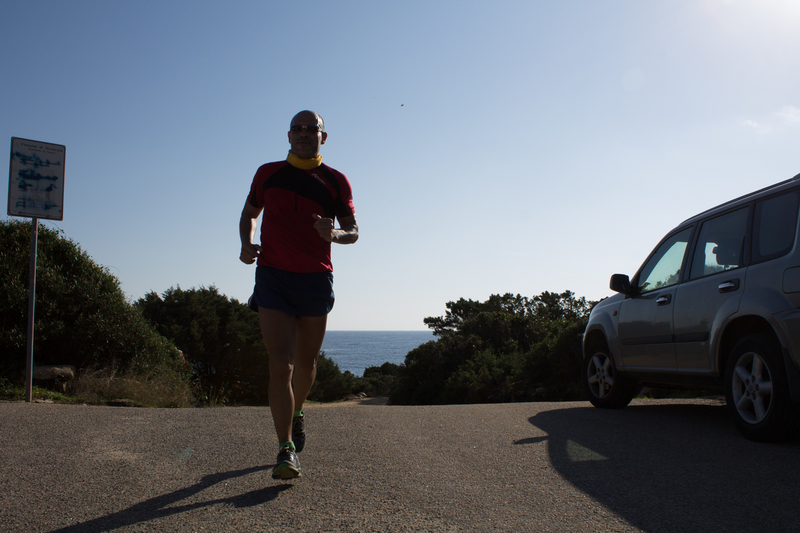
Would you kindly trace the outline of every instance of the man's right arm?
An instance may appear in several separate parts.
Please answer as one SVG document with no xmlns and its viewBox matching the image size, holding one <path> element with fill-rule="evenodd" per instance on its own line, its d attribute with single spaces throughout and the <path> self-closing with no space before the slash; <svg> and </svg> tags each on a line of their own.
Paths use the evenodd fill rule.
<svg viewBox="0 0 800 533">
<path fill-rule="evenodd" d="M 242 211 L 239 228 L 241 244 L 240 260 L 246 264 L 253 264 L 258 257 L 261 251 L 261 247 L 253 242 L 257 228 L 257 220 L 262 210 L 253 206 L 248 202 L 246 202 Z"/>
</svg>

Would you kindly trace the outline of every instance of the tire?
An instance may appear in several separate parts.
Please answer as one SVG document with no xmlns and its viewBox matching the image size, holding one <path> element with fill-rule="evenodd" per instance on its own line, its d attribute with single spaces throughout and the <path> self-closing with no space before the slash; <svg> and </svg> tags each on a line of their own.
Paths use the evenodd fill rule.
<svg viewBox="0 0 800 533">
<path fill-rule="evenodd" d="M 772 336 L 764 334 L 756 334 L 745 337 L 734 346 L 727 360 L 725 375 L 725 392 L 728 411 L 736 426 L 742 435 L 751 440 L 761 442 L 777 442 L 786 440 L 791 437 L 798 420 L 799 409 L 791 400 L 789 387 L 780 346 Z"/>
<path fill-rule="evenodd" d="M 583 379 L 591 404 L 599 408 L 622 408 L 628 405 L 637 393 L 637 387 L 618 375 L 608 349 L 604 344 L 593 344 L 587 351 L 584 361 L 584 374 Z"/>
</svg>

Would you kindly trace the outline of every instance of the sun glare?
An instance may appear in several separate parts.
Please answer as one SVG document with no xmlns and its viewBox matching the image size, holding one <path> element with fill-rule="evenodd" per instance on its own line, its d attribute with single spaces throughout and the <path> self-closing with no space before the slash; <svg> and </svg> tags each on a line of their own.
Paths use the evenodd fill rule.
<svg viewBox="0 0 800 533">
<path fill-rule="evenodd" d="M 723 27 L 734 32 L 750 33 L 757 32 L 758 36 L 769 36 L 770 32 L 789 30 L 795 33 L 800 23 L 800 3 L 796 0 L 706 0 L 703 4 L 705 11 L 718 23 Z"/>
</svg>

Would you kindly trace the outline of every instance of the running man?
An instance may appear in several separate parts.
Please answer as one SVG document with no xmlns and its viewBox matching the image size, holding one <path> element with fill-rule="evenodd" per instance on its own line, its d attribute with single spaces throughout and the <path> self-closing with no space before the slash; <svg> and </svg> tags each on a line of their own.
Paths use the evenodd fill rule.
<svg viewBox="0 0 800 533">
<path fill-rule="evenodd" d="M 289 479 L 302 476 L 297 454 L 305 447 L 305 435 L 303 405 L 316 377 L 316 364 L 326 330 L 327 316 L 334 304 L 331 243 L 348 244 L 356 242 L 359 236 L 350 184 L 345 175 L 322 163 L 320 149 L 327 139 L 323 120 L 317 113 L 305 110 L 295 115 L 291 122 L 288 137 L 291 148 L 285 161 L 267 163 L 257 170 L 240 219 L 241 261 L 246 264 L 257 264 L 255 289 L 251 303 L 257 306 L 262 334 L 269 358 L 269 402 L 279 444 L 279 450 L 272 477 L 276 479 Z M 253 243 L 258 217 L 264 211 L 259 244 Z"/>
</svg>

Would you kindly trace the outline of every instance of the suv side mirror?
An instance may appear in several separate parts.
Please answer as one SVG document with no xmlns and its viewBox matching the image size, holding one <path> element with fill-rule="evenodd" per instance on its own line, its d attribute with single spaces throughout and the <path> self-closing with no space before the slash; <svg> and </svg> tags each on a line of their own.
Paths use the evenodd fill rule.
<svg viewBox="0 0 800 533">
<path fill-rule="evenodd" d="M 609 288 L 614 291 L 619 293 L 628 294 L 630 290 L 630 281 L 628 276 L 623 274 L 613 274 L 610 280 Z"/>
</svg>

